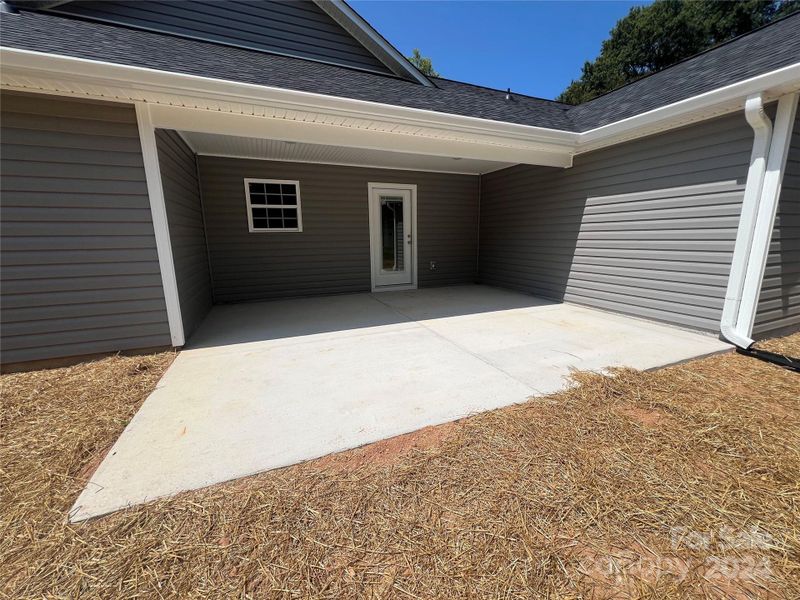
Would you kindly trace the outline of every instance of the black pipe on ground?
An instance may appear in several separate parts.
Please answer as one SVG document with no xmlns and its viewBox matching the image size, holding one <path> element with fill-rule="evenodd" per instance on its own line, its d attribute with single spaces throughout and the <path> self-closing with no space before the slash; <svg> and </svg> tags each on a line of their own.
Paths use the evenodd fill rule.
<svg viewBox="0 0 800 600">
<path fill-rule="evenodd" d="M 794 372 L 800 372 L 800 359 L 750 347 L 746 349 L 739 347 L 735 347 L 738 353 L 771 363 Z"/>
</svg>

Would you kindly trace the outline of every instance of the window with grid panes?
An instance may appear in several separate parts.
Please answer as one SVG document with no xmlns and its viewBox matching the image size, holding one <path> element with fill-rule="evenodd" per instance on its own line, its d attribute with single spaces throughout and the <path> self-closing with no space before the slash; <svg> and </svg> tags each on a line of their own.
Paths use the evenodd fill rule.
<svg viewBox="0 0 800 600">
<path fill-rule="evenodd" d="M 250 232 L 269 232 L 273 231 L 296 232 L 302 231 L 302 223 L 299 181 L 252 179 L 245 179 L 245 185 L 247 204 L 249 227 Z"/>
</svg>

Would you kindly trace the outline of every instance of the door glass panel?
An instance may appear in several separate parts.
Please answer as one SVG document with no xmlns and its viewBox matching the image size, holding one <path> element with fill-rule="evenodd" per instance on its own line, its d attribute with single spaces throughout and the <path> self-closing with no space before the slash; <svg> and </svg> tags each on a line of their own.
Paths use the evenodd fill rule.
<svg viewBox="0 0 800 600">
<path fill-rule="evenodd" d="M 404 234 L 403 211 L 403 197 L 380 196 L 381 232 L 382 266 L 383 271 L 395 272 L 404 270 Z"/>
</svg>

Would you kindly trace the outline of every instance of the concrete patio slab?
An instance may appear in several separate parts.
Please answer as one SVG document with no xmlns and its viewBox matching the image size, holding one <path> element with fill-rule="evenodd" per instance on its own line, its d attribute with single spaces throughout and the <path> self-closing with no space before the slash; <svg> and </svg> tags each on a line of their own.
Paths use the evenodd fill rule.
<svg viewBox="0 0 800 600">
<path fill-rule="evenodd" d="M 483 286 L 458 287 L 288 300 L 215 307 L 120 437 L 75 503 L 70 517 L 75 522 L 146 501 L 310 459 L 560 390 L 571 368 L 596 370 L 617 365 L 648 369 L 728 349 L 728 345 L 712 337 L 640 320 Z"/>
</svg>

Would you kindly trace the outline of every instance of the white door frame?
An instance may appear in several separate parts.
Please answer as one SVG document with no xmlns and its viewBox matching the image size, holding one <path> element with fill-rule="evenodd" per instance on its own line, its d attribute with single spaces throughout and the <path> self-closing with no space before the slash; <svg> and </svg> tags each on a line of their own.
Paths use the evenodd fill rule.
<svg viewBox="0 0 800 600">
<path fill-rule="evenodd" d="M 417 184 L 368 182 L 368 203 L 370 246 L 370 266 L 371 288 L 372 292 L 381 291 L 391 291 L 417 289 L 418 277 L 418 249 L 417 206 Z M 373 204 L 373 196 L 376 189 L 392 189 L 410 192 L 411 200 L 411 229 L 412 243 L 411 252 L 412 256 L 409 266 L 411 270 L 411 283 L 398 285 L 376 285 L 375 276 L 376 271 L 379 266 L 376 260 L 374 249 L 380 242 L 379 233 L 373 225 L 373 221 L 377 218 Z"/>
</svg>

